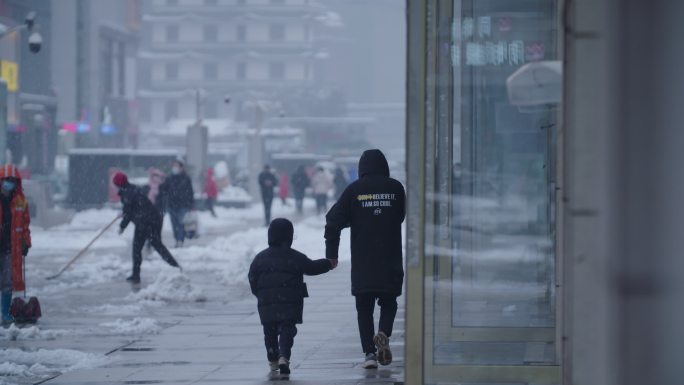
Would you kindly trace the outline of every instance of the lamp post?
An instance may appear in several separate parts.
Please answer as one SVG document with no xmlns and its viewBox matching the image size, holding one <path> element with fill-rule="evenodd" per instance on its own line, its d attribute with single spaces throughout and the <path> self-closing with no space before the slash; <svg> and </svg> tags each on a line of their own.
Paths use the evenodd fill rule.
<svg viewBox="0 0 684 385">
<path fill-rule="evenodd" d="M 41 34 L 37 31 L 35 22 L 36 18 L 36 11 L 31 11 L 26 16 L 23 24 L 10 28 L 4 25 L 0 24 L 0 40 L 15 33 L 25 31 L 29 31 L 28 46 L 31 53 L 37 53 L 41 50 L 43 42 Z M 0 160 L 4 163 L 10 162 L 11 156 L 7 150 L 7 122 L 8 112 L 7 108 L 8 100 L 8 79 L 3 79 L 0 83 Z"/>
</svg>

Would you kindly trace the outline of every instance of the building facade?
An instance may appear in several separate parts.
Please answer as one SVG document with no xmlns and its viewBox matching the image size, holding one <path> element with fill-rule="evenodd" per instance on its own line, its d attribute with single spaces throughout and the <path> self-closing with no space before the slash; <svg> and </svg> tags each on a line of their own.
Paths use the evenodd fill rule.
<svg viewBox="0 0 684 385">
<path fill-rule="evenodd" d="M 138 128 L 136 95 L 137 57 L 142 2 L 138 0 L 112 1 L 102 0 L 63 0 L 54 9 L 55 19 L 53 30 L 56 37 L 54 44 L 61 49 L 53 51 L 51 69 L 55 73 L 54 86 L 60 100 L 58 122 L 62 128 L 76 136 L 79 146 L 120 147 L 132 147 L 136 146 Z"/>
<path fill-rule="evenodd" d="M 42 35 L 43 43 L 39 52 L 30 52 L 28 41 L 29 33 L 25 30 L 3 36 L 0 42 L 0 59 L 2 59 L 2 77 L 7 84 L 8 93 L 7 102 L 7 122 L 6 147 L 9 151 L 2 158 L 22 166 L 33 173 L 42 174 L 51 171 L 55 152 L 57 131 L 55 123 L 57 100 L 52 87 L 50 69 L 52 6 L 50 2 L 34 1 L 20 1 L 6 0 L 0 2 L 0 22 L 7 28 L 13 28 L 22 25 L 29 12 L 36 12 L 36 30 Z"/>
<path fill-rule="evenodd" d="M 140 74 L 141 83 L 138 94 L 141 100 L 141 118 L 146 129 L 163 131 L 167 122 L 174 119 L 221 118 L 235 118 L 248 121 L 256 114 L 250 108 L 251 103 L 261 100 L 277 103 L 286 96 L 311 86 L 315 78 L 314 71 L 315 62 L 325 56 L 316 45 L 314 31 L 321 8 L 308 0 L 153 0 L 145 3 L 145 30 L 140 57 L 142 64 Z M 269 111 L 275 115 L 280 111 Z"/>
</svg>

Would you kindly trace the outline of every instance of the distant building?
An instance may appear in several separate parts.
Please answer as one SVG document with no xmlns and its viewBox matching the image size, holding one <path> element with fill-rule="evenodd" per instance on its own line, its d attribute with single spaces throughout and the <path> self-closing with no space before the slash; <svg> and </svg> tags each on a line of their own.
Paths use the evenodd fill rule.
<svg viewBox="0 0 684 385">
<path fill-rule="evenodd" d="M 144 31 L 140 56 L 140 118 L 144 128 L 149 131 L 164 132 L 167 122 L 175 119 L 218 118 L 234 118 L 251 123 L 255 118 L 255 110 L 249 107 L 254 101 L 263 100 L 277 103 L 294 92 L 314 85 L 317 62 L 328 56 L 318 45 L 315 38 L 316 25 L 321 25 L 326 16 L 323 8 L 310 0 L 153 0 L 145 3 L 144 16 Z M 281 112 L 270 110 L 266 114 L 276 115 Z M 231 103 L 224 102 L 227 94 Z"/>
<path fill-rule="evenodd" d="M 36 23 L 44 42 L 39 53 L 30 52 L 28 44 L 28 33 L 24 31 L 4 36 L 0 41 L 0 63 L 2 78 L 8 84 L 7 117 L 7 147 L 10 151 L 12 162 L 25 167 L 33 173 L 47 173 L 52 169 L 56 143 L 55 117 L 57 105 L 57 100 L 51 87 L 50 54 L 52 47 L 51 25 L 52 21 L 52 2 L 36 0 L 0 0 L 0 24 L 9 29 L 23 24 L 28 12 L 36 11 Z M 2 162 L 6 157 L 2 154 Z"/>
<path fill-rule="evenodd" d="M 53 7 L 54 21 L 53 25 L 54 45 L 59 48 L 52 51 L 52 70 L 55 75 L 53 83 L 59 99 L 58 122 L 62 128 L 74 132 L 80 147 L 135 147 L 137 143 L 138 124 L 137 119 L 136 83 L 138 39 L 141 14 L 141 0 L 60 0 L 57 6 Z"/>
</svg>

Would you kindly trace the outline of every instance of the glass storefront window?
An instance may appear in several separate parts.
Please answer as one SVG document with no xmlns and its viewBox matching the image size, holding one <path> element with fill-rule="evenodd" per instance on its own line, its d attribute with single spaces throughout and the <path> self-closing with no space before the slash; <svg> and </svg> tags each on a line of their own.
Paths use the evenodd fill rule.
<svg viewBox="0 0 684 385">
<path fill-rule="evenodd" d="M 555 230 L 555 149 L 559 104 L 515 105 L 508 98 L 507 80 L 526 64 L 560 60 L 558 17 L 558 0 L 456 0 L 426 2 L 425 16 L 426 40 L 424 130 L 424 182 L 423 303 L 423 375 L 425 384 L 469 383 L 476 384 L 555 384 L 560 382 L 557 352 Z"/>
</svg>

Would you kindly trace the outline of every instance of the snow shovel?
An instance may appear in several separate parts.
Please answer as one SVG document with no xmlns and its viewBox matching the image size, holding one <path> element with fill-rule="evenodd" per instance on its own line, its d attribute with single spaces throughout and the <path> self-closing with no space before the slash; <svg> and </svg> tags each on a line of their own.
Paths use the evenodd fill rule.
<svg viewBox="0 0 684 385">
<path fill-rule="evenodd" d="M 47 277 L 48 280 L 54 279 L 58 277 L 67 269 L 78 259 L 87 252 L 94 242 L 98 239 L 118 220 L 123 216 L 120 214 L 115 218 L 96 235 L 81 251 L 68 262 L 65 266 L 61 268 L 57 274 Z"/>
<path fill-rule="evenodd" d="M 12 300 L 10 309 L 10 313 L 16 324 L 35 324 L 42 315 L 41 307 L 37 297 L 33 296 L 29 297 L 28 301 L 26 301 L 26 293 L 27 289 L 25 286 L 23 294 L 23 298 L 17 297 Z M 26 278 L 25 270 L 26 266 L 24 261 L 22 274 L 23 272 L 24 282 L 26 282 Z"/>
</svg>

